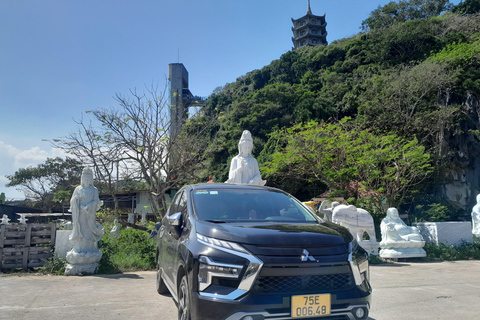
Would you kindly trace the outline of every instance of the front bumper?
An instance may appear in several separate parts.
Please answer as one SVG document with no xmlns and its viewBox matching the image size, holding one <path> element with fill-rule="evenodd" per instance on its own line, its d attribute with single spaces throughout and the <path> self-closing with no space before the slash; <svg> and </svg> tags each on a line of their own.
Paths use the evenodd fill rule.
<svg viewBox="0 0 480 320">
<path fill-rule="evenodd" d="M 249 293 L 237 300 L 226 300 L 200 296 L 197 292 L 192 295 L 192 320 L 211 319 L 242 320 L 248 315 L 254 320 L 279 319 L 293 319 L 290 314 L 291 310 L 291 295 L 287 294 L 261 294 Z M 346 291 L 337 292 L 331 294 L 331 314 L 317 319 L 343 319 L 354 320 L 358 319 L 354 315 L 355 308 L 364 308 L 368 311 L 370 307 L 371 297 L 371 291 L 366 287 L 370 287 L 366 284 Z"/>
</svg>

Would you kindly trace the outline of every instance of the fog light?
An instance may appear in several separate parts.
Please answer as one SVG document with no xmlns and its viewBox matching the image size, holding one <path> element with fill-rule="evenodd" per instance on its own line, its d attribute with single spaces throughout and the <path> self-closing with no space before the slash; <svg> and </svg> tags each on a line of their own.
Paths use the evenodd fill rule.
<svg viewBox="0 0 480 320">
<path fill-rule="evenodd" d="M 355 311 L 355 315 L 357 319 L 363 319 L 366 314 L 364 309 L 362 308 L 357 308 Z"/>
<path fill-rule="evenodd" d="M 250 316 L 245 316 L 247 317 L 243 317 L 242 320 L 252 320 L 254 319 Z"/>
</svg>

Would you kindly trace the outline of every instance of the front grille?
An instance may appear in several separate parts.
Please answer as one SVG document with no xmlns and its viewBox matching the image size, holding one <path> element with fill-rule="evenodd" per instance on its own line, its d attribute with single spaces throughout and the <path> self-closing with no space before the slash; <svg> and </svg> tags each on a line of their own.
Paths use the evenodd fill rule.
<svg viewBox="0 0 480 320">
<path fill-rule="evenodd" d="M 294 294 L 338 290 L 349 288 L 354 284 L 350 273 L 344 273 L 342 274 L 303 275 L 299 276 L 260 276 L 251 290 L 257 293 L 290 293 Z"/>
</svg>

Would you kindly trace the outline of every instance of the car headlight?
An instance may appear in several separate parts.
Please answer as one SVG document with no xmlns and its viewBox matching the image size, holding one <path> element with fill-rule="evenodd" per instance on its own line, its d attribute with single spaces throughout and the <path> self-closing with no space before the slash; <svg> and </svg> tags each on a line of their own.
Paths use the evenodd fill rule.
<svg viewBox="0 0 480 320">
<path fill-rule="evenodd" d="M 349 260 L 354 277 L 356 285 L 361 285 L 365 280 L 369 281 L 370 279 L 369 268 L 369 264 L 368 253 L 359 246 L 356 240 L 349 243 L 349 255 L 348 260 Z"/>
<path fill-rule="evenodd" d="M 198 276 L 199 290 L 203 291 L 209 287 L 212 284 L 213 278 L 219 278 L 238 279 L 243 268 L 242 265 L 229 264 L 217 262 L 206 256 L 199 256 L 199 269 Z"/>
<path fill-rule="evenodd" d="M 204 236 L 205 235 L 197 234 L 197 238 L 199 242 L 205 245 L 230 254 L 238 256 L 246 260 L 244 265 L 240 265 L 227 263 L 216 260 L 214 257 L 203 255 L 199 257 L 198 283 L 199 289 L 199 294 L 205 296 L 227 299 L 236 299 L 245 293 L 250 290 L 260 271 L 264 263 L 240 245 L 236 243 Z M 227 284 L 233 290 L 224 290 Z"/>
</svg>

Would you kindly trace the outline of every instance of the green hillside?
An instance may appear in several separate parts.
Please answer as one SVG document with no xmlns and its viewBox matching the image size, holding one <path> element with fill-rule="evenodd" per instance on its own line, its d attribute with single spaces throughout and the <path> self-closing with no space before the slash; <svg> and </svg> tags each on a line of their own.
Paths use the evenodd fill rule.
<svg viewBox="0 0 480 320">
<path fill-rule="evenodd" d="M 432 1 L 443 4 L 443 9 L 431 10 L 429 14 L 400 15 L 402 9 L 398 7 L 393 20 L 383 20 L 388 5 L 375 11 L 364 21 L 362 33 L 321 47 L 308 47 L 288 52 L 261 69 L 253 71 L 228 84 L 210 97 L 207 104 L 190 124 L 206 121 L 217 121 L 216 129 L 211 132 L 212 149 L 208 156 L 207 167 L 200 175 L 216 177 L 217 181 L 227 180 L 229 160 L 238 153 L 237 144 L 242 130 L 250 130 L 254 138 L 254 156 L 258 159 L 261 171 L 270 186 L 280 187 L 305 200 L 328 190 L 333 190 L 354 202 L 381 211 L 381 206 L 404 206 L 419 218 L 454 219 L 466 214 L 465 209 L 446 200 L 437 187 L 451 182 L 450 172 L 472 171 L 480 152 L 479 136 L 480 132 L 480 17 L 475 6 L 478 1 L 466 1 L 446 12 L 442 12 L 449 1 Z M 480 175 L 468 186 L 470 194 L 466 205 L 471 206 L 476 193 L 480 192 Z M 367 203 L 362 195 L 376 195 L 375 203 Z"/>
</svg>

